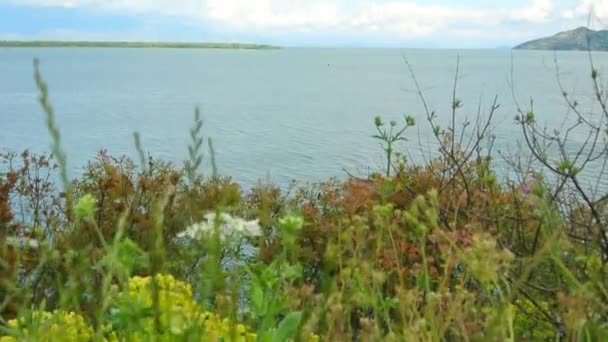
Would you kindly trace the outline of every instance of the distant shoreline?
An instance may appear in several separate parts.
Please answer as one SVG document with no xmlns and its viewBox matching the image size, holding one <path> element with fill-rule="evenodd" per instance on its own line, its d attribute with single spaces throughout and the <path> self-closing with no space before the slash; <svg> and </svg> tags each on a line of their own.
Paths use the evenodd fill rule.
<svg viewBox="0 0 608 342">
<path fill-rule="evenodd" d="M 0 47 L 12 47 L 16 48 L 23 47 L 38 47 L 75 48 L 81 47 L 90 48 L 168 48 L 191 49 L 237 49 L 258 50 L 279 49 L 280 47 L 270 45 L 258 44 L 228 43 L 201 43 L 179 42 L 123 42 L 101 41 L 0 41 Z"/>
</svg>

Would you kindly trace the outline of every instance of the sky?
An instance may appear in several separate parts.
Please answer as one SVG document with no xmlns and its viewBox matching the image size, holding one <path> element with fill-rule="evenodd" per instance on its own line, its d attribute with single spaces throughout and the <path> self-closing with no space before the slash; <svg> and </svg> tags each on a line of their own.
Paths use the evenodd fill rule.
<svg viewBox="0 0 608 342">
<path fill-rule="evenodd" d="M 479 0 L 66 0 L 0 0 L 0 40 L 92 40 L 230 42 L 263 43 L 287 46 L 458 48 L 489 48 L 510 47 L 528 40 L 545 36 L 584 25 L 597 29 L 604 28 L 604 23 L 608 23 L 608 0 L 517 0 L 501 1 Z"/>
</svg>

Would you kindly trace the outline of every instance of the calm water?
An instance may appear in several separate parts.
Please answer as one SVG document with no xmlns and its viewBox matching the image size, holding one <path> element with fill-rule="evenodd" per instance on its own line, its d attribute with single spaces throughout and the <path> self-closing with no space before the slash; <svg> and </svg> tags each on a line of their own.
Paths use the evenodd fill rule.
<svg viewBox="0 0 608 342">
<path fill-rule="evenodd" d="M 588 54 L 573 52 L 563 53 L 489 50 L 484 51 L 416 50 L 290 49 L 258 51 L 145 49 L 10 49 L 0 49 L 0 147 L 15 150 L 48 151 L 49 141 L 42 114 L 37 103 L 33 77 L 32 58 L 41 58 L 43 74 L 49 85 L 71 167 L 77 172 L 99 149 L 104 148 L 113 154 L 135 155 L 132 135 L 135 130 L 141 132 L 144 149 L 155 156 L 178 162 L 186 157 L 189 130 L 195 105 L 201 106 L 205 121 L 204 134 L 213 138 L 220 172 L 248 185 L 267 178 L 284 185 L 290 180 L 312 181 L 345 176 L 345 170 L 357 175 L 364 175 L 379 168 L 383 161 L 380 147 L 370 136 L 374 133 L 373 118 L 377 115 L 400 120 L 405 113 L 417 117 L 420 125 L 410 133 L 410 142 L 401 145 L 416 160 L 421 159 L 420 144 L 428 151 L 436 148 L 424 119 L 424 111 L 403 58 L 407 58 L 413 67 L 431 107 L 437 111 L 441 120 L 448 120 L 456 58 L 460 54 L 462 75 L 459 84 L 459 97 L 465 104 L 458 118 L 476 115 L 479 102 L 486 109 L 496 94 L 501 104 L 494 123 L 497 137 L 496 148 L 503 151 L 513 148 L 522 135 L 514 123 L 515 103 L 509 81 L 513 64 L 516 99 L 527 104 L 532 97 L 538 117 L 550 126 L 560 125 L 567 113 L 556 80 L 554 57 L 558 60 L 563 84 L 570 92 L 584 97 L 590 94 Z M 606 54 L 595 54 L 600 71 L 606 70 Z M 583 141 L 582 133 L 573 140 Z"/>
</svg>

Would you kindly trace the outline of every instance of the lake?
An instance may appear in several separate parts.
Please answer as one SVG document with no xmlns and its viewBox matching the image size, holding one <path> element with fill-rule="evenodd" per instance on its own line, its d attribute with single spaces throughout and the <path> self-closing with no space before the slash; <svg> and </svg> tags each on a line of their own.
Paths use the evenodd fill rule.
<svg viewBox="0 0 608 342">
<path fill-rule="evenodd" d="M 404 59 L 411 64 L 430 105 L 444 123 L 449 120 L 455 67 L 459 55 L 461 74 L 457 92 L 464 105 L 458 115 L 459 119 L 476 116 L 479 102 L 486 110 L 496 94 L 501 105 L 494 122 L 496 137 L 495 148 L 504 152 L 515 148 L 522 135 L 514 120 L 516 113 L 515 99 L 526 105 L 533 99 L 538 120 L 556 128 L 568 114 L 557 83 L 555 58 L 558 62 L 562 83 L 569 93 L 579 95 L 582 107 L 595 110 L 588 102 L 591 92 L 589 57 L 587 53 L 490 50 L 309 49 L 249 50 L 42 48 L 0 48 L 0 148 L 18 151 L 28 148 L 37 152 L 49 151 L 49 140 L 33 79 L 32 58 L 40 57 L 43 76 L 48 82 L 70 167 L 76 173 L 102 147 L 114 155 L 136 156 L 132 132 L 140 132 L 144 149 L 156 157 L 178 162 L 186 159 L 189 133 L 195 106 L 200 106 L 204 120 L 204 135 L 213 139 L 220 174 L 230 176 L 248 187 L 260 179 L 269 179 L 283 186 L 293 179 L 303 182 L 346 176 L 346 171 L 359 176 L 382 169 L 383 157 L 379 144 L 370 137 L 374 134 L 373 118 L 378 115 L 399 121 L 406 113 L 417 118 L 418 126 L 408 134 L 409 141 L 399 146 L 415 161 L 422 160 L 421 150 L 432 151 L 438 147 L 431 136 L 422 105 Z M 606 71 L 607 54 L 595 53 L 596 68 Z M 587 136 L 582 132 L 571 136 L 574 143 L 580 143 Z M 516 83 L 511 86 L 511 73 Z"/>
</svg>

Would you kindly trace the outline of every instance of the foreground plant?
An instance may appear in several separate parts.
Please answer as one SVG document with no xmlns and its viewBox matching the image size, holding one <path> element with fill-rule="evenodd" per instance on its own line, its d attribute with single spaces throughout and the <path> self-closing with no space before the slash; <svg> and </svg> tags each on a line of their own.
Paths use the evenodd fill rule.
<svg viewBox="0 0 608 342">
<path fill-rule="evenodd" d="M 244 325 L 234 323 L 227 319 L 222 319 L 216 314 L 204 311 L 194 300 L 191 286 L 168 275 L 158 275 L 154 277 L 134 277 L 130 279 L 125 290 L 116 295 L 109 313 L 109 317 L 113 331 L 119 339 L 134 340 L 148 340 L 153 339 L 162 341 L 187 340 L 214 341 L 221 339 L 225 341 L 252 341 L 256 339 L 250 328 Z"/>
<path fill-rule="evenodd" d="M 205 215 L 205 221 L 191 225 L 184 231 L 176 235 L 178 238 L 194 240 L 209 239 L 217 232 L 222 240 L 226 240 L 231 238 L 250 237 L 261 236 L 261 229 L 259 225 L 259 220 L 247 221 L 241 218 L 237 218 L 225 213 L 221 213 L 218 215 L 215 213 L 209 213 Z"/>
<path fill-rule="evenodd" d="M 390 121 L 388 129 L 386 127 L 380 116 L 377 116 L 374 121 L 377 132 L 378 133 L 372 137 L 381 141 L 387 159 L 386 176 L 390 176 L 393 165 L 393 156 L 396 143 L 400 141 L 408 141 L 403 135 L 408 128 L 415 126 L 415 119 L 411 116 L 405 116 L 405 125 L 401 128 L 397 128 L 397 121 Z"/>
<path fill-rule="evenodd" d="M 5 330 L 10 336 L 0 337 L 0 342 L 35 341 L 57 342 L 61 341 L 72 342 L 86 342 L 91 340 L 94 335 L 94 331 L 91 326 L 87 323 L 83 317 L 73 312 L 59 311 L 50 312 L 40 311 L 34 311 L 20 317 L 9 321 Z"/>
</svg>

